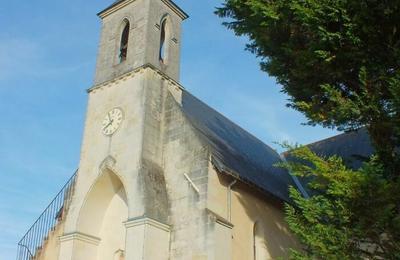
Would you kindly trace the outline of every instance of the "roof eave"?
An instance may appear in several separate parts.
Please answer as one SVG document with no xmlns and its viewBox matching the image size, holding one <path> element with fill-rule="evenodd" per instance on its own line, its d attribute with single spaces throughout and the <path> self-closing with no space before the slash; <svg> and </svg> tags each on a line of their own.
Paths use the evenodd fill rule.
<svg viewBox="0 0 400 260">
<path fill-rule="evenodd" d="M 274 194 L 271 192 L 264 189 L 250 181 L 247 180 L 243 178 L 237 173 L 221 164 L 213 157 L 212 158 L 211 162 L 215 169 L 218 173 L 230 176 L 244 184 L 250 187 L 254 188 L 259 192 L 264 195 L 277 201 L 287 203 L 292 205 L 294 203 L 289 199 L 283 198 Z"/>
</svg>

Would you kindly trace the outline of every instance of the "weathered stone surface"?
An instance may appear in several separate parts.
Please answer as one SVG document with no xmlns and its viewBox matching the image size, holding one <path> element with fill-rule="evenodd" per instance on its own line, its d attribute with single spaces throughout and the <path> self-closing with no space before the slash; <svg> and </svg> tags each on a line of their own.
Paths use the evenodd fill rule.
<svg viewBox="0 0 400 260">
<path fill-rule="evenodd" d="M 217 172 L 210 161 L 210 150 L 201 133 L 188 119 L 182 109 L 182 87 L 176 82 L 179 77 L 180 25 L 182 17 L 172 9 L 168 0 L 125 0 L 101 15 L 103 24 L 94 87 L 88 90 L 89 97 L 78 176 L 74 195 L 65 221 L 62 225 L 63 239 L 57 243 L 54 239 L 48 245 L 57 245 L 50 249 L 52 255 L 59 250 L 58 260 L 107 260 L 123 257 L 127 260 L 144 260 L 233 259 L 237 260 L 252 259 L 254 247 L 254 224 L 259 223 L 265 227 L 265 234 L 269 257 L 286 256 L 288 246 L 294 243 L 285 226 L 281 208 L 264 195 L 254 192 L 246 185 L 236 184 L 233 191 L 229 190 L 234 180 Z M 122 110 L 124 117 L 122 123 L 113 135 L 105 135 L 102 130 L 104 121 L 110 110 L 117 107 Z M 123 19 L 128 19 L 131 25 L 127 59 L 121 64 L 118 60 L 118 51 Z M 160 24 L 165 17 L 169 18 L 168 50 L 167 61 L 161 64 L 159 59 Z"/>
<path fill-rule="evenodd" d="M 101 34 L 96 68 L 95 85 L 111 80 L 119 76 L 145 64 L 151 64 L 162 71 L 167 75 L 177 81 L 179 77 L 180 44 L 181 24 L 182 18 L 172 10 L 159 0 L 130 0 L 128 5 L 124 5 L 105 17 L 102 18 L 102 30 Z M 168 49 L 168 61 L 164 64 L 159 62 L 160 30 L 160 23 L 164 17 L 168 17 L 169 21 L 168 25 L 170 32 L 166 41 Z M 119 46 L 121 34 L 123 29 L 122 24 L 126 18 L 130 23 L 130 31 L 128 45 L 128 52 L 126 61 L 119 63 Z"/>
</svg>

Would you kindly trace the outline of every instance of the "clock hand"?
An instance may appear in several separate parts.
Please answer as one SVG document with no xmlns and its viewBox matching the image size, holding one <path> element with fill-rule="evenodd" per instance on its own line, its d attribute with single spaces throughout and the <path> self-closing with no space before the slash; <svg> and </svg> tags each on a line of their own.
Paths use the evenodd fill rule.
<svg viewBox="0 0 400 260">
<path fill-rule="evenodd" d="M 109 120 L 111 121 L 104 127 L 102 128 L 105 129 L 113 123 L 113 120 Z"/>
</svg>

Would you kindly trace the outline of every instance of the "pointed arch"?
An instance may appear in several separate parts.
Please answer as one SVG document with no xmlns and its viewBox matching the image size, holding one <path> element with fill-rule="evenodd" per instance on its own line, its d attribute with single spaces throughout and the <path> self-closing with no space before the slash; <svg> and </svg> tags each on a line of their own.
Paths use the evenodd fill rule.
<svg viewBox="0 0 400 260">
<path fill-rule="evenodd" d="M 161 20 L 160 25 L 160 36 L 159 57 L 159 61 L 163 64 L 167 64 L 168 62 L 169 55 L 170 51 L 170 44 L 172 37 L 171 21 L 169 15 L 164 15 Z"/>
<path fill-rule="evenodd" d="M 102 172 L 87 194 L 83 205 L 79 213 L 77 225 L 77 231 L 88 236 L 95 237 L 100 241 L 97 247 L 97 257 L 92 259 L 100 260 L 113 259 L 117 251 L 123 252 L 125 249 L 125 240 L 126 232 L 124 223 L 128 218 L 128 206 L 127 195 L 123 184 L 120 178 L 110 169 L 106 168 Z"/>
<path fill-rule="evenodd" d="M 120 38 L 119 51 L 119 62 L 121 63 L 127 59 L 128 50 L 129 38 L 130 31 L 131 27 L 129 20 L 126 18 L 125 18 L 122 23 L 122 30 Z"/>
</svg>

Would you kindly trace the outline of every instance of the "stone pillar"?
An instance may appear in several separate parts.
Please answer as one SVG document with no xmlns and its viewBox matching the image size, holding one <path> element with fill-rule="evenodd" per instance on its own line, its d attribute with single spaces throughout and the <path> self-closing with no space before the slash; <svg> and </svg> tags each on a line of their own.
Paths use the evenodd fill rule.
<svg viewBox="0 0 400 260">
<path fill-rule="evenodd" d="M 83 260 L 96 259 L 97 253 L 97 249 L 100 242 L 99 238 L 78 232 L 74 232 L 60 237 L 60 251 L 58 260 Z"/>
<path fill-rule="evenodd" d="M 138 218 L 130 219 L 125 224 L 127 230 L 126 243 L 126 249 L 125 260 L 169 260 L 169 254 L 170 232 L 170 226 L 150 218 L 146 217 L 140 217 Z"/>
</svg>

